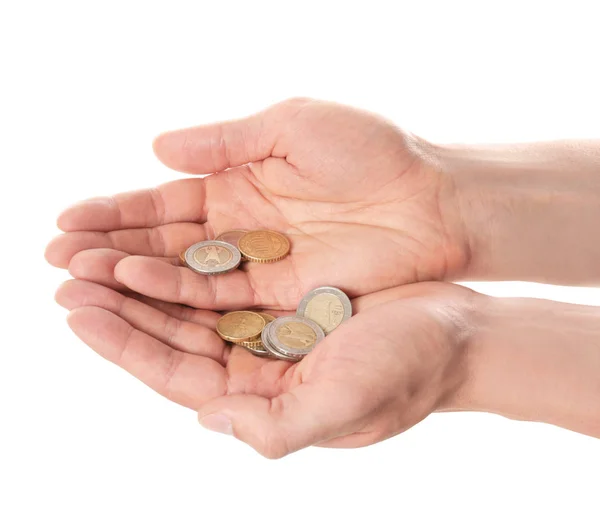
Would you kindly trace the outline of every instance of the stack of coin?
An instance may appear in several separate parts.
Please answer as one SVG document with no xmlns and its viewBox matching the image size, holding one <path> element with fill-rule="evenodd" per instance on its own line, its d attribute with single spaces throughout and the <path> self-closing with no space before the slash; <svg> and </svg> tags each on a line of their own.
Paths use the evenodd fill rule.
<svg viewBox="0 0 600 519">
<path fill-rule="evenodd" d="M 266 326 L 261 333 L 261 337 L 264 348 L 274 357 L 283 360 L 294 361 L 298 361 L 311 352 L 314 348 L 324 337 L 324 332 L 316 323 L 308 319 L 296 316 L 281 317 Z"/>
<path fill-rule="evenodd" d="M 276 318 L 263 312 L 239 311 L 227 313 L 217 322 L 217 332 L 225 340 L 244 347 L 257 356 L 274 358 L 293 362 L 298 361 L 313 350 L 318 343 L 352 315 L 351 302 L 345 293 L 335 287 L 320 287 L 311 291 L 302 299 L 296 315 Z"/>
<path fill-rule="evenodd" d="M 243 346 L 259 356 L 267 356 L 268 352 L 262 345 L 260 338 L 262 331 L 268 323 L 272 322 L 275 318 L 265 313 L 248 311 L 237 311 L 230 312 L 221 317 L 217 323 L 217 332 L 222 339 L 237 345 Z"/>
<path fill-rule="evenodd" d="M 180 259 L 183 264 L 198 273 L 206 275 L 211 275 L 227 273 L 237 268 L 242 261 L 248 261 L 262 263 L 270 263 L 283 259 L 290 252 L 290 242 L 285 236 L 277 232 L 268 230 L 249 231 L 241 230 L 230 230 L 222 233 L 212 240 L 196 243 L 180 254 Z"/>
<path fill-rule="evenodd" d="M 344 321 L 348 319 L 352 316 L 352 306 L 349 298 L 344 292 L 337 288 L 324 286 L 312 290 L 301 300 L 297 310 L 297 315 L 311 320 L 317 323 L 323 330 L 326 335 L 330 333 Z"/>
</svg>

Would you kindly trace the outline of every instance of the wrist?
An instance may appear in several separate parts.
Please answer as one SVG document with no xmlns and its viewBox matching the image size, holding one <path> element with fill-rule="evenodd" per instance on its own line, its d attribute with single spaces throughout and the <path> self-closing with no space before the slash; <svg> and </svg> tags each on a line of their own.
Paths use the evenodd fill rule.
<svg viewBox="0 0 600 519">
<path fill-rule="evenodd" d="M 595 143 L 544 143 L 516 146 L 435 146 L 433 155 L 450 186 L 449 193 L 456 227 L 461 227 L 467 259 L 465 268 L 458 278 L 476 280 L 523 280 L 554 283 L 575 284 L 600 282 L 600 229 L 597 224 L 600 219 L 600 157 Z"/>
<path fill-rule="evenodd" d="M 464 383 L 459 387 L 445 409 L 493 412 L 514 419 L 544 422 L 591 435 L 600 437 L 600 315 L 600 308 L 531 299 L 485 298 L 481 303 L 474 332 L 466 350 Z"/>
</svg>

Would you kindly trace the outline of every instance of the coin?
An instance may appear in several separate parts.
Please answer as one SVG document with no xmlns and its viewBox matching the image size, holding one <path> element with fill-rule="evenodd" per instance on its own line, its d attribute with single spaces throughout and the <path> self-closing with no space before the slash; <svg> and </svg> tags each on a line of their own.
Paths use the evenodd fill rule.
<svg viewBox="0 0 600 519">
<path fill-rule="evenodd" d="M 234 230 L 226 231 L 218 235 L 215 239 L 219 241 L 224 241 L 238 248 L 239 239 L 243 236 L 249 231 L 245 230 L 241 230 L 238 229 Z M 242 256 L 242 262 L 249 261 L 244 257 Z"/>
<path fill-rule="evenodd" d="M 223 232 L 216 237 L 215 240 L 220 241 L 224 241 L 238 248 L 238 243 L 241 237 L 245 235 L 249 231 L 243 230 L 239 230 L 235 229 L 237 230 L 232 230 Z"/>
<path fill-rule="evenodd" d="M 282 353 L 273 347 L 270 341 L 269 336 L 269 330 L 273 323 L 270 323 L 266 325 L 261 334 L 261 339 L 265 348 L 271 356 L 281 360 L 291 361 L 295 361 L 300 360 L 296 358 L 288 356 Z"/>
<path fill-rule="evenodd" d="M 250 340 L 238 342 L 237 345 L 240 345 L 245 347 L 249 349 L 252 349 L 263 350 L 264 348 L 260 335 L 258 338 Z"/>
<path fill-rule="evenodd" d="M 347 295 L 342 291 L 336 288 L 326 286 L 317 288 L 309 292 L 301 301 L 297 310 L 297 315 L 311 320 L 315 322 L 322 328 L 326 335 L 335 329 L 344 321 L 348 319 L 352 316 L 352 305 Z"/>
<path fill-rule="evenodd" d="M 187 264 L 185 258 L 185 252 L 187 251 L 184 251 L 179 254 L 179 258 L 182 266 L 187 266 Z"/>
<path fill-rule="evenodd" d="M 235 247 L 228 243 L 220 241 L 212 240 L 197 243 L 188 248 L 184 255 L 185 262 L 188 267 L 198 273 L 208 275 L 222 274 L 233 270 L 239 266 L 241 259 L 240 251 Z"/>
<path fill-rule="evenodd" d="M 240 238 L 238 245 L 243 256 L 250 261 L 262 263 L 268 263 L 277 261 L 284 258 L 289 252 L 290 248 L 290 242 L 285 236 L 277 232 L 266 230 L 250 231 Z"/>
<path fill-rule="evenodd" d="M 264 319 L 258 313 L 247 311 L 236 311 L 228 313 L 221 317 L 217 323 L 216 329 L 218 334 L 225 340 L 236 343 L 253 340 L 259 336 L 266 324 Z"/>
<path fill-rule="evenodd" d="M 297 359 L 300 359 L 312 351 L 316 345 L 324 338 L 324 333 L 320 326 L 309 319 L 296 316 L 290 316 L 288 317 L 281 317 L 270 323 L 267 334 L 270 345 L 281 354 Z"/>
<path fill-rule="evenodd" d="M 265 319 L 266 324 L 270 324 L 269 323 L 274 321 L 276 319 L 273 316 L 264 312 L 256 312 L 260 315 Z"/>
<path fill-rule="evenodd" d="M 265 347 L 263 343 L 261 338 L 249 341 L 243 341 L 237 345 L 242 346 L 249 350 L 254 354 L 261 357 L 272 357 L 269 351 Z M 267 325 L 271 322 L 275 320 L 275 318 L 269 314 L 262 312 L 257 312 L 265 321 Z"/>
<path fill-rule="evenodd" d="M 248 350 L 252 353 L 257 356 L 264 357 L 269 357 L 270 355 L 269 351 L 265 348 L 261 340 L 259 339 L 255 341 L 244 341 L 235 345 L 243 347 Z"/>
</svg>

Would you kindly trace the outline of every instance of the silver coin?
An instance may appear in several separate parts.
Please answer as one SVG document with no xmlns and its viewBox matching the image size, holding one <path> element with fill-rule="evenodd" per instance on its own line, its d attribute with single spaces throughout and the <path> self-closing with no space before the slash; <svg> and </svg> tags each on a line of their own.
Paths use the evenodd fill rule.
<svg viewBox="0 0 600 519">
<path fill-rule="evenodd" d="M 210 240 L 197 243 L 189 247 L 184 254 L 185 261 L 188 267 L 198 273 L 206 275 L 211 275 L 222 274 L 233 270 L 237 268 L 241 261 L 241 253 L 236 247 L 226 242 L 214 240 Z"/>
<path fill-rule="evenodd" d="M 317 344 L 324 338 L 324 333 L 320 326 L 309 319 L 297 316 L 279 317 L 270 324 L 267 334 L 271 346 L 280 353 L 289 357 L 299 360 L 312 351 Z"/>
<path fill-rule="evenodd" d="M 315 322 L 322 328 L 326 335 L 330 333 L 340 325 L 344 321 L 348 319 L 352 316 L 352 306 L 349 298 L 344 292 L 336 288 L 324 286 L 314 289 L 304 296 L 299 305 L 297 311 L 297 315 L 311 320 Z"/>
<path fill-rule="evenodd" d="M 254 355 L 258 357 L 271 357 L 269 352 L 265 347 L 265 351 L 252 348 L 246 346 L 242 344 L 237 344 L 237 346 L 239 346 L 245 349 Z"/>
<path fill-rule="evenodd" d="M 280 352 L 272 346 L 269 337 L 269 329 L 273 323 L 271 322 L 266 325 L 261 334 L 261 339 L 265 348 L 269 353 L 273 357 L 282 360 L 291 361 L 295 361 L 300 360 L 294 357 L 290 357 Z"/>
</svg>

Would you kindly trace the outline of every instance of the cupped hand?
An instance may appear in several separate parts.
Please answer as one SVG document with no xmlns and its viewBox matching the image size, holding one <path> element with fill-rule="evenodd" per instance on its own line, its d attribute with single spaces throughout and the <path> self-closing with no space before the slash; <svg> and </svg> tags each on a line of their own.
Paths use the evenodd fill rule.
<svg viewBox="0 0 600 519">
<path fill-rule="evenodd" d="M 154 300 L 138 295 L 132 297 L 98 284 L 80 280 L 70 280 L 57 291 L 57 301 L 70 310 L 68 320 L 73 331 L 99 354 L 125 369 L 155 390 L 175 402 L 199 411 L 199 419 L 206 427 L 232 434 L 268 458 L 276 458 L 313 444 L 331 447 L 359 447 L 379 441 L 404 431 L 434 411 L 449 406 L 466 378 L 464 359 L 473 329 L 473 299 L 480 296 L 461 286 L 441 283 L 422 283 L 391 289 L 355 299 L 353 305 L 356 314 L 327 337 L 298 364 L 255 357 L 243 348 L 226 346 L 214 331 L 219 314 Z"/>
<path fill-rule="evenodd" d="M 453 193 L 452 181 L 438 169 L 432 145 L 405 133 L 378 116 L 336 104 L 294 98 L 245 119 L 166 133 L 157 138 L 153 147 L 157 155 L 168 167 L 195 174 L 212 174 L 206 177 L 178 180 L 153 189 L 85 201 L 66 210 L 59 218 L 59 226 L 65 233 L 48 245 L 47 258 L 53 265 L 69 268 L 76 277 L 96 281 L 114 267 L 115 256 L 110 249 L 131 255 L 116 265 L 114 284 L 158 299 L 208 309 L 230 309 L 254 306 L 293 310 L 306 291 L 320 285 L 335 285 L 356 296 L 415 281 L 448 279 L 458 276 L 465 267 L 469 255 Z M 222 231 L 234 229 L 268 228 L 288 234 L 293 250 L 285 260 L 268 265 L 250 264 L 227 276 L 202 277 L 169 261 L 194 242 L 213 238 Z"/>
</svg>

